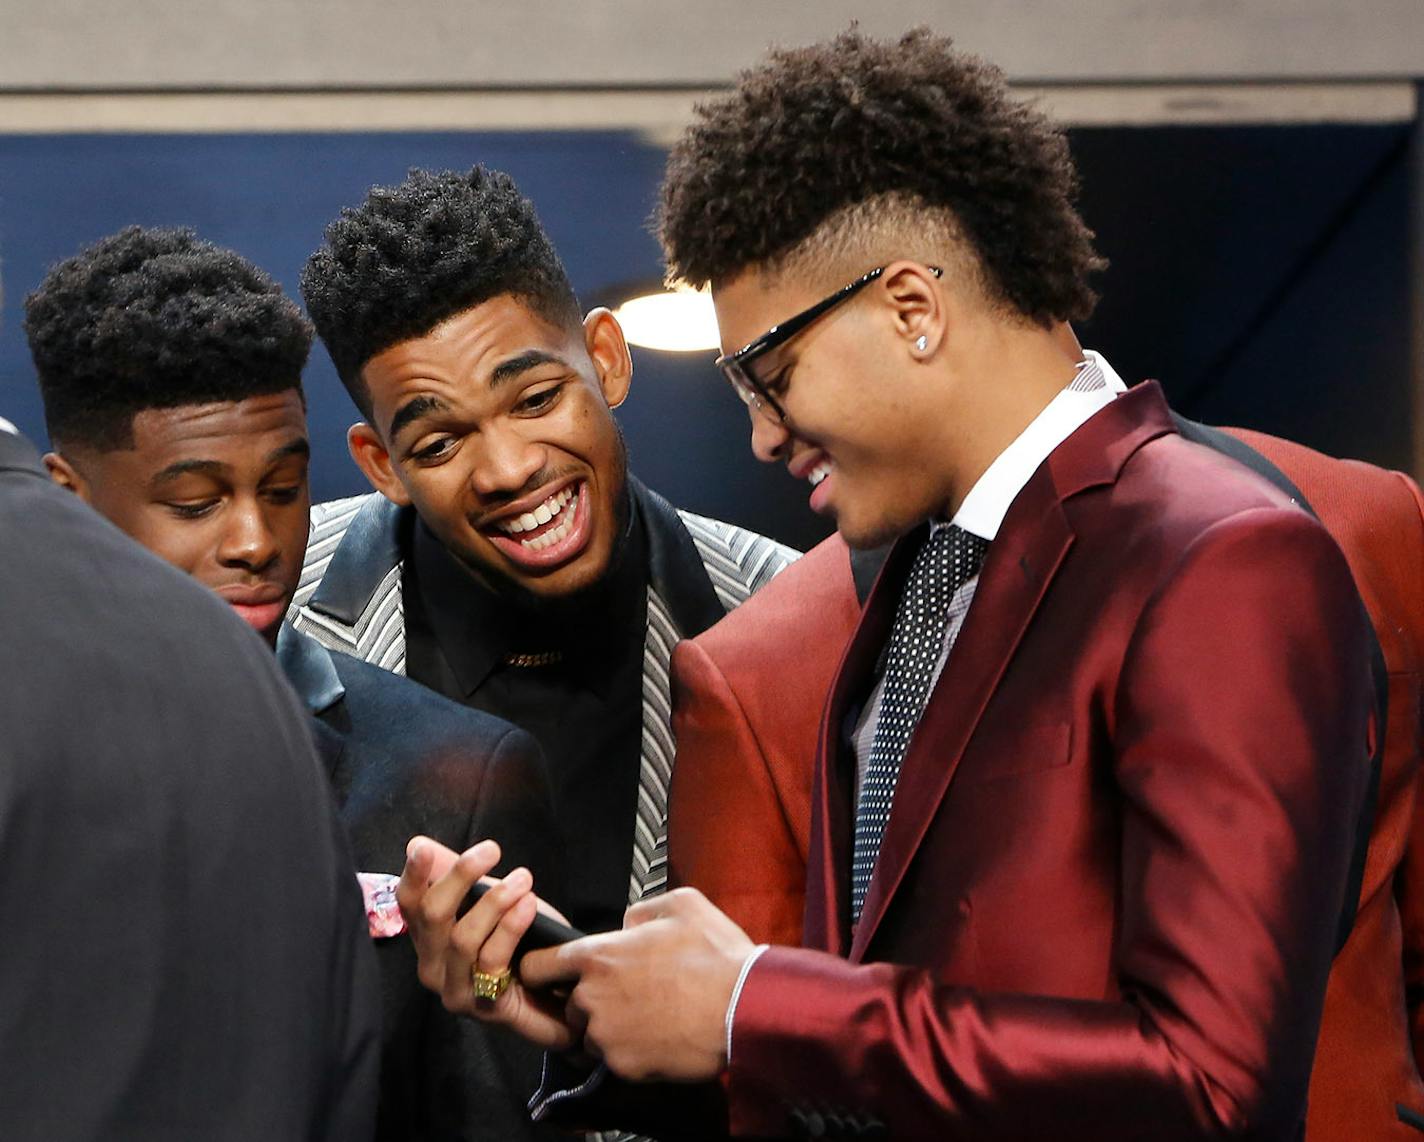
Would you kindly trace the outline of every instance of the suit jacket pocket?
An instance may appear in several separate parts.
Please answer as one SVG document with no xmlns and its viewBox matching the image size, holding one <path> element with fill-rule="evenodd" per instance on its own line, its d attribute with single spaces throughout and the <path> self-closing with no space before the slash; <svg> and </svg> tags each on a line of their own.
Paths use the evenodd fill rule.
<svg viewBox="0 0 1424 1142">
<path fill-rule="evenodd" d="M 970 754 L 956 775 L 956 782 L 970 784 L 995 781 L 1062 768 L 1072 762 L 1072 726 L 1065 722 L 1030 724 L 1010 731 L 988 730 L 982 726 L 969 745 Z"/>
</svg>

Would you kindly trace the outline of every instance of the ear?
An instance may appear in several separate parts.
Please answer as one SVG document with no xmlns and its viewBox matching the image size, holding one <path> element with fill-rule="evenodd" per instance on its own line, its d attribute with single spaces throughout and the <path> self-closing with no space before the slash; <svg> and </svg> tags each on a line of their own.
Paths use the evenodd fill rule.
<svg viewBox="0 0 1424 1142">
<path fill-rule="evenodd" d="M 922 264 L 908 261 L 896 261 L 887 266 L 880 280 L 880 290 L 890 309 L 892 323 L 896 334 L 903 338 L 912 356 L 918 360 L 926 360 L 934 354 L 942 339 L 948 322 L 947 292 L 932 269 Z"/>
<path fill-rule="evenodd" d="M 630 353 L 622 329 L 614 315 L 608 309 L 600 307 L 591 311 L 584 320 L 585 344 L 594 366 L 605 401 L 610 408 L 617 408 L 626 397 L 631 383 L 632 365 Z"/>
<path fill-rule="evenodd" d="M 350 455 L 374 488 L 392 502 L 400 506 L 408 506 L 411 501 L 403 483 L 398 476 L 388 451 L 374 428 L 364 421 L 355 424 L 348 430 L 347 441 Z"/>
<path fill-rule="evenodd" d="M 88 482 L 74 465 L 60 453 L 52 451 L 44 455 L 43 462 L 50 478 L 54 483 L 76 494 L 87 503 L 92 503 L 90 487 Z"/>
</svg>

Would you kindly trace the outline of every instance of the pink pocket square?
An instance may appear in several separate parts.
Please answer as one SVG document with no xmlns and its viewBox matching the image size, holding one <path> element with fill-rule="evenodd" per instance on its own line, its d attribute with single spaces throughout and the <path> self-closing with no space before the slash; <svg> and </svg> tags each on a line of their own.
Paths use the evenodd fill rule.
<svg viewBox="0 0 1424 1142">
<path fill-rule="evenodd" d="M 362 890 L 368 924 L 369 935 L 373 938 L 386 938 L 400 935 L 408 929 L 396 899 L 396 890 L 399 880 L 397 876 L 385 873 L 357 872 L 357 878 Z"/>
</svg>

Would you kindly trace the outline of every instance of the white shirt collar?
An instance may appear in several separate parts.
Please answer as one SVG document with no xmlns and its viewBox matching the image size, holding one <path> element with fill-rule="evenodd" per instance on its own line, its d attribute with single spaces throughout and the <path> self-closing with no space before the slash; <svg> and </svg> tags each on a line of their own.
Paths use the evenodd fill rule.
<svg viewBox="0 0 1424 1142">
<path fill-rule="evenodd" d="M 1127 389 L 1102 355 L 1086 350 L 1074 381 L 1058 393 L 1008 447 L 1003 450 L 971 488 L 951 522 L 969 532 L 993 541 L 1012 502 L 1050 453 L 1087 420 Z"/>
<path fill-rule="evenodd" d="M 0 431 L 18 435 L 18 430 L 13 424 L 4 418 L 0 416 Z"/>
</svg>

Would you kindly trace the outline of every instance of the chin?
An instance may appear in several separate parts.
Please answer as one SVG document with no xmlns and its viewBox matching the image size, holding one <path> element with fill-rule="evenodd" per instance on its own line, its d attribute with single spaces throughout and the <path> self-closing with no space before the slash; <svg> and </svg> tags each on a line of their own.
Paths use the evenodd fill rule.
<svg viewBox="0 0 1424 1142">
<path fill-rule="evenodd" d="M 860 518 L 853 512 L 838 514 L 836 522 L 837 530 L 849 547 L 858 550 L 870 550 L 890 544 L 922 523 L 925 517 L 903 519 L 882 517 L 878 518 Z"/>
<path fill-rule="evenodd" d="M 573 597 L 594 586 L 603 579 L 608 570 L 609 563 L 608 552 L 586 551 L 567 563 L 539 575 L 513 569 L 507 564 L 502 565 L 482 564 L 478 566 L 479 577 L 500 590 L 509 590 L 528 599 L 550 601 Z"/>
</svg>

